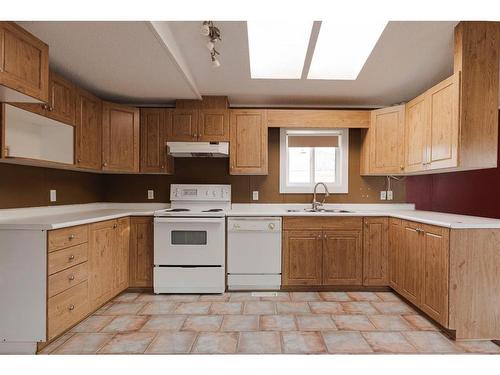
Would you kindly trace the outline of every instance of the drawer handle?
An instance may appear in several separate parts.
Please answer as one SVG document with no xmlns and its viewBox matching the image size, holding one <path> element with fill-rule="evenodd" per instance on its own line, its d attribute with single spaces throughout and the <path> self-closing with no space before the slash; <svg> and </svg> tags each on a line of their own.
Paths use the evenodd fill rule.
<svg viewBox="0 0 500 375">
<path fill-rule="evenodd" d="M 70 304 L 68 308 L 68 310 L 70 310 L 71 311 L 75 309 L 75 305 L 74 304 Z"/>
<path fill-rule="evenodd" d="M 70 239 L 68 240 L 73 240 L 75 237 L 74 233 L 73 235 L 72 233 L 68 238 Z"/>
<path fill-rule="evenodd" d="M 75 278 L 75 276 L 73 275 L 71 275 L 67 278 L 71 281 L 73 281 Z"/>
<path fill-rule="evenodd" d="M 74 260 L 75 258 L 75 256 L 74 255 L 70 255 L 68 258 L 68 259 L 70 262 Z"/>
</svg>

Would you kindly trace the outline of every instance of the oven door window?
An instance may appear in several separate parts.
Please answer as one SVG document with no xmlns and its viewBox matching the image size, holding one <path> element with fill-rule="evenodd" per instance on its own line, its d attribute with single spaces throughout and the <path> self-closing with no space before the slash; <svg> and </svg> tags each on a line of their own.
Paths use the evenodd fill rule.
<svg viewBox="0 0 500 375">
<path fill-rule="evenodd" d="M 207 231 L 182 230 L 172 230 L 171 233 L 171 245 L 207 245 Z"/>
</svg>

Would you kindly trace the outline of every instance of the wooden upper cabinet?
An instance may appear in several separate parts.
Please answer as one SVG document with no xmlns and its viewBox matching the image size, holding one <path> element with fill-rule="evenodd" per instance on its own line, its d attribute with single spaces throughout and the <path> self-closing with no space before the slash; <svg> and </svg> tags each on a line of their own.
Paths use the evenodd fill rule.
<svg viewBox="0 0 500 375">
<path fill-rule="evenodd" d="M 48 102 L 49 98 L 49 77 L 48 58 L 49 46 L 38 39 L 13 22 L 0 22 L 0 101 L 9 102 Z"/>
<path fill-rule="evenodd" d="M 213 142 L 222 141 L 229 141 L 229 114 L 228 110 L 222 109 L 201 109 L 199 112 L 199 117 L 197 137 L 197 141 L 215 141 Z"/>
<path fill-rule="evenodd" d="M 363 285 L 380 286 L 388 286 L 388 218 L 384 217 L 366 217 L 364 220 L 363 243 Z"/>
<path fill-rule="evenodd" d="M 198 132 L 198 109 L 174 109 L 172 112 L 172 125 L 169 129 L 168 137 L 167 137 L 169 141 L 194 142 L 197 140 Z"/>
<path fill-rule="evenodd" d="M 283 258 L 283 265 L 282 284 L 285 286 L 302 285 L 321 285 L 322 281 L 322 231 L 284 231 Z"/>
<path fill-rule="evenodd" d="M 428 151 L 426 163 L 426 169 L 436 169 L 458 167 L 458 161 L 459 123 L 459 107 L 460 83 L 459 79 L 460 75 L 457 73 L 427 91 L 426 98 L 428 102 L 429 112 L 429 122 L 426 141 Z"/>
<path fill-rule="evenodd" d="M 52 72 L 50 72 L 49 93 L 49 102 L 45 107 L 47 111 L 47 116 L 55 120 L 63 122 L 70 125 L 75 125 L 76 94 L 76 88 L 72 83 Z"/>
<path fill-rule="evenodd" d="M 102 125 L 102 103 L 100 99 L 85 91 L 79 90 L 76 96 L 76 103 L 75 126 L 76 126 L 75 145 L 76 165 L 81 168 L 100 170 L 102 165 Z"/>
<path fill-rule="evenodd" d="M 172 115 L 172 111 L 168 109 L 156 108 L 142 108 L 140 111 L 140 171 L 146 173 L 160 173 L 173 174 L 173 159 L 167 155 L 166 145 L 168 130 L 171 126 Z"/>
<path fill-rule="evenodd" d="M 341 230 L 323 231 L 323 276 L 322 285 L 361 285 L 363 280 L 362 275 L 363 271 L 362 256 L 363 258 L 362 247 L 362 231 Z"/>
<path fill-rule="evenodd" d="M 140 288 L 153 286 L 153 221 L 152 217 L 131 217 L 130 243 L 129 278 L 129 287 L 135 287 Z"/>
<path fill-rule="evenodd" d="M 102 125 L 103 133 L 102 139 L 103 157 L 102 169 L 106 171 L 139 172 L 139 109 L 107 102 L 103 102 L 103 109 Z"/>
<path fill-rule="evenodd" d="M 427 157 L 427 142 L 428 112 L 428 104 L 424 93 L 406 104 L 406 116 L 405 139 L 406 159 L 405 168 L 405 172 L 414 172 L 424 170 Z"/>
<path fill-rule="evenodd" d="M 449 229 L 447 228 L 426 225 L 422 225 L 421 239 L 422 243 L 422 268 L 421 283 L 420 287 L 421 291 L 421 300 L 419 305 L 421 309 L 438 322 L 445 326 L 448 326 L 449 274 Z"/>
<path fill-rule="evenodd" d="M 230 174 L 236 175 L 240 174 L 257 175 L 266 175 L 268 172 L 268 140 L 266 114 L 264 110 L 239 110 L 231 110 L 230 121 Z"/>
<path fill-rule="evenodd" d="M 398 174 L 404 172 L 404 139 L 405 117 L 405 105 L 399 105 L 397 106 L 371 111 L 371 120 L 370 127 L 366 132 L 367 141 L 362 146 L 367 149 L 361 151 L 368 153 L 369 160 L 366 166 L 368 170 L 362 171 L 362 174 Z"/>
</svg>

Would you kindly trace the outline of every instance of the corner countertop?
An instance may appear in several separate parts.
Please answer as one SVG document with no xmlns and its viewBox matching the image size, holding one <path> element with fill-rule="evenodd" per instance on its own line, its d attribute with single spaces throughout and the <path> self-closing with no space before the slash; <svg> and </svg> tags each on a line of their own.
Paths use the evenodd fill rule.
<svg viewBox="0 0 500 375">
<path fill-rule="evenodd" d="M 309 208 L 310 204 L 233 204 L 231 210 L 227 212 L 227 217 L 302 216 L 327 216 L 331 217 L 354 216 L 382 216 L 391 217 L 455 229 L 500 229 L 500 219 L 496 219 L 462 215 L 416 210 L 412 204 L 326 204 L 324 208 L 351 211 L 346 213 L 332 212 L 321 213 L 309 212 L 304 212 L 304 209 Z M 152 216 L 156 210 L 168 208 L 170 204 L 156 203 L 92 203 L 88 204 L 10 209 L 0 210 L 0 230 L 50 230 L 131 216 Z M 287 210 L 296 210 L 291 213 Z"/>
<path fill-rule="evenodd" d="M 27 230 L 47 230 L 56 229 L 114 219 L 130 216 L 152 216 L 156 210 L 168 208 L 170 204 L 156 203 L 131 204 L 125 203 L 92 203 L 90 204 L 84 204 L 57 206 L 36 207 L 0 210 L 0 230 L 4 229 Z"/>
</svg>

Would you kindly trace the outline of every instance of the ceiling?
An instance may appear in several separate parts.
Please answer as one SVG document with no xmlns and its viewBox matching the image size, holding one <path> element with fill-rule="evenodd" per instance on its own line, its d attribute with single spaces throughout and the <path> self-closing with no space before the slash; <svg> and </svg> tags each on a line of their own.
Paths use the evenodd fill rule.
<svg viewBox="0 0 500 375">
<path fill-rule="evenodd" d="M 214 22 L 221 30 L 223 40 L 216 45 L 220 55 L 221 68 L 213 68 L 205 44 L 207 40 L 199 32 L 201 23 L 197 21 L 175 22 L 54 22 L 39 21 L 17 23 L 50 45 L 50 62 L 53 69 L 106 99 L 131 104 L 170 104 L 176 99 L 198 98 L 202 95 L 228 95 L 232 106 L 314 106 L 337 107 L 379 107 L 410 100 L 429 87 L 452 74 L 453 64 L 453 30 L 457 22 L 389 22 L 356 80 L 351 81 L 331 80 L 282 80 L 250 79 L 246 21 Z"/>
</svg>

